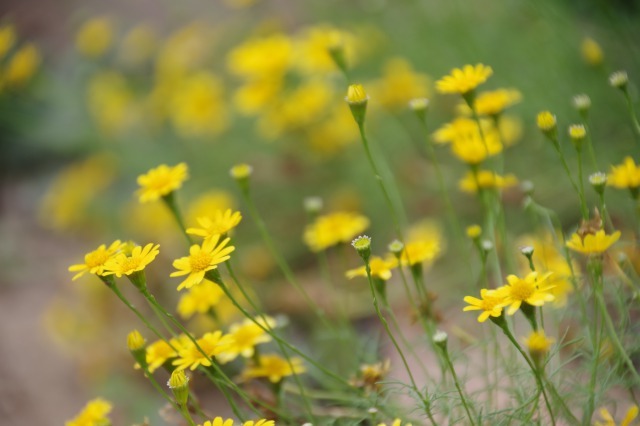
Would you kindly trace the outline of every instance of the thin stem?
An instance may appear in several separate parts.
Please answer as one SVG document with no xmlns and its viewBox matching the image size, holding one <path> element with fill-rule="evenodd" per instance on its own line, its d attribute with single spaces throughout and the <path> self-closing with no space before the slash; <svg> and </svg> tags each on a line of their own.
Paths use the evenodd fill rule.
<svg viewBox="0 0 640 426">
<path fill-rule="evenodd" d="M 588 210 L 584 196 L 583 192 L 581 192 L 573 178 L 571 172 L 564 156 L 561 150 L 557 139 L 552 139 L 552 143 L 558 155 L 562 165 L 566 173 L 575 192 L 578 194 L 580 203 L 581 211 L 584 220 L 588 220 L 589 216 Z"/>
<path fill-rule="evenodd" d="M 170 193 L 162 197 L 165 204 L 169 209 L 177 223 L 181 231 L 185 237 L 189 245 L 193 244 L 191 237 L 186 231 L 186 227 L 183 219 L 175 199 L 175 192 L 170 192 Z"/>
<path fill-rule="evenodd" d="M 633 102 L 629 94 L 628 89 L 623 90 L 623 91 L 627 104 L 628 109 L 633 126 L 635 132 L 638 137 L 640 137 L 640 124 L 638 120 Z M 639 138 L 636 139 L 640 142 Z"/>
<path fill-rule="evenodd" d="M 476 426 L 468 404 L 467 399 L 460 385 L 458 377 L 453 364 L 447 350 L 445 346 L 442 349 L 443 356 L 448 366 L 453 378 L 455 386 L 461 399 L 463 405 L 472 426 Z"/>
</svg>

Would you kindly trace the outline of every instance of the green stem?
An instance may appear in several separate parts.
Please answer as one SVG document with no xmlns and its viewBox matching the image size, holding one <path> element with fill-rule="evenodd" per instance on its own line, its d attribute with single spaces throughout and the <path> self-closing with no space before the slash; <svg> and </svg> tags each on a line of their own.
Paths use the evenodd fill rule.
<svg viewBox="0 0 640 426">
<path fill-rule="evenodd" d="M 446 347 L 442 347 L 442 352 L 445 360 L 448 366 L 453 378 L 455 386 L 461 399 L 463 406 L 466 412 L 469 419 L 471 426 L 476 426 L 468 404 L 467 399 L 462 389 L 456 372 L 447 350 Z"/>
<path fill-rule="evenodd" d="M 627 105 L 630 116 L 633 126 L 635 132 L 638 137 L 640 137 L 640 124 L 638 120 L 633 102 L 629 94 L 628 89 L 623 90 L 623 91 Z M 636 139 L 640 142 L 640 138 Z"/>
<path fill-rule="evenodd" d="M 363 259 L 365 262 L 365 268 L 373 300 L 373 304 L 378 317 L 382 323 L 385 330 L 396 350 L 400 356 L 406 371 L 411 382 L 411 386 L 416 394 L 421 400 L 424 406 L 427 415 L 434 426 L 437 425 L 431 413 L 430 403 L 422 394 L 419 390 L 407 361 L 401 348 L 392 333 L 387 322 L 380 309 L 377 298 L 371 273 L 371 271 L 368 259 Z"/>
<path fill-rule="evenodd" d="M 587 205 L 585 200 L 583 192 L 581 192 L 573 178 L 571 172 L 564 156 L 560 148 L 557 138 L 552 139 L 552 143 L 558 155 L 562 165 L 564 169 L 575 192 L 578 194 L 580 203 L 581 211 L 584 220 L 589 220 L 589 215 Z"/>
<path fill-rule="evenodd" d="M 193 244 L 191 237 L 186 231 L 186 227 L 183 219 L 175 199 L 175 192 L 171 192 L 163 197 L 162 198 L 165 204 L 169 209 L 177 223 L 181 231 L 185 237 L 189 245 Z"/>
</svg>

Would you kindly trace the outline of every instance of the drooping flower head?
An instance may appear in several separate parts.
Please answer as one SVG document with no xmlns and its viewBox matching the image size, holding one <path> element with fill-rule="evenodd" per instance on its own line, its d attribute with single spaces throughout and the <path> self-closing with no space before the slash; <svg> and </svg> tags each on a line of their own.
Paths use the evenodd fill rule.
<svg viewBox="0 0 640 426">
<path fill-rule="evenodd" d="M 189 276 L 180 283 L 177 289 L 189 288 L 202 282 L 206 272 L 217 268 L 217 265 L 229 259 L 229 254 L 235 250 L 235 246 L 226 246 L 231 238 L 227 238 L 220 242 L 220 236 L 218 235 L 204 241 L 201 245 L 191 245 L 189 256 L 177 259 L 173 262 L 173 266 L 178 270 L 170 274 L 171 277 L 187 275 Z"/>
<path fill-rule="evenodd" d="M 607 177 L 607 185 L 622 189 L 628 189 L 637 191 L 640 186 L 640 167 L 637 166 L 633 158 L 628 156 L 623 160 L 623 164 L 612 166 L 611 171 Z"/>
<path fill-rule="evenodd" d="M 436 82 L 436 88 L 441 93 L 455 93 L 465 95 L 471 92 L 478 86 L 486 81 L 493 73 L 491 67 L 480 64 L 474 65 L 465 65 L 462 69 L 456 68 L 452 70 L 450 74 Z"/>
<path fill-rule="evenodd" d="M 539 331 L 532 331 L 529 336 L 525 340 L 525 344 L 529 352 L 535 360 L 545 356 L 548 353 L 551 346 L 555 340 L 546 336 L 544 330 Z"/>
<path fill-rule="evenodd" d="M 620 238 L 621 232 L 617 231 L 608 236 L 602 228 L 594 233 L 588 233 L 585 235 L 581 236 L 577 233 L 572 234 L 571 239 L 566 244 L 569 249 L 588 255 L 595 255 L 603 253 Z"/>
<path fill-rule="evenodd" d="M 145 174 L 139 176 L 137 180 L 140 188 L 137 192 L 140 202 L 142 203 L 156 200 L 173 192 L 181 187 L 183 183 L 188 177 L 188 166 L 184 163 L 180 163 L 173 167 L 168 166 L 164 164 L 150 170 Z"/>
<path fill-rule="evenodd" d="M 102 275 L 105 270 L 105 264 L 117 253 L 126 245 L 119 240 L 115 240 L 108 248 L 104 244 L 98 247 L 97 249 L 86 254 L 84 258 L 84 263 L 71 265 L 68 269 L 71 272 L 79 272 L 71 280 L 75 280 L 88 272 L 97 275 Z"/>
<path fill-rule="evenodd" d="M 506 314 L 513 315 L 520 307 L 524 303 L 534 306 L 543 306 L 545 302 L 550 302 L 554 300 L 554 295 L 549 291 L 554 287 L 546 282 L 551 274 L 549 273 L 541 276 L 536 272 L 530 272 L 525 278 L 521 278 L 515 275 L 511 275 L 507 276 L 508 285 L 505 286 L 505 304 L 510 306 Z"/>
</svg>

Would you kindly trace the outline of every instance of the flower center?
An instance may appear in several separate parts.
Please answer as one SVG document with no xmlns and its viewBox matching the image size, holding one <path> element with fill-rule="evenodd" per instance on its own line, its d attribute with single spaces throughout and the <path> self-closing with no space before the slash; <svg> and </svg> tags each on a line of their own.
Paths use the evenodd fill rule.
<svg viewBox="0 0 640 426">
<path fill-rule="evenodd" d="M 190 256 L 190 262 L 191 270 L 195 272 L 203 271 L 207 269 L 211 265 L 212 257 L 209 253 L 201 251 Z"/>
<path fill-rule="evenodd" d="M 519 280 L 516 283 L 511 285 L 511 295 L 514 299 L 524 301 L 530 298 L 535 292 L 536 288 L 534 284 L 528 283 L 524 280 Z"/>
<path fill-rule="evenodd" d="M 103 266 L 105 262 L 110 258 L 109 253 L 105 250 L 100 250 L 87 254 L 85 259 L 85 263 L 90 269 L 94 267 Z"/>
</svg>

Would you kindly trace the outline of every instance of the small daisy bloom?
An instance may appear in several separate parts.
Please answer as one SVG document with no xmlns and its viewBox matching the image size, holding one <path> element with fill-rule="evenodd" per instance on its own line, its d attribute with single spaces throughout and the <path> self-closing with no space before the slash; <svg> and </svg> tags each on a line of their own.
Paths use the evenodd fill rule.
<svg viewBox="0 0 640 426">
<path fill-rule="evenodd" d="M 198 217 L 197 221 L 201 228 L 188 228 L 186 232 L 189 234 L 195 235 L 209 239 L 217 235 L 224 235 L 237 226 L 242 219 L 241 212 L 234 212 L 230 209 L 224 210 L 226 211 L 217 210 L 212 218 L 210 217 Z"/>
<path fill-rule="evenodd" d="M 105 265 L 109 259 L 110 259 L 126 245 L 119 240 L 115 240 L 108 248 L 104 244 L 98 247 L 97 249 L 86 254 L 84 258 L 84 263 L 72 265 L 67 269 L 71 272 L 79 272 L 71 280 L 75 280 L 79 278 L 83 275 L 88 272 L 92 274 L 101 275 L 104 273 Z"/>
<path fill-rule="evenodd" d="M 504 289 L 506 297 L 505 304 L 510 306 L 506 314 L 513 315 L 520 307 L 523 302 L 533 306 L 543 306 L 545 302 L 550 302 L 555 299 L 554 295 L 549 291 L 555 286 L 544 283 L 552 273 L 547 273 L 540 277 L 537 272 L 530 272 L 525 278 L 521 278 L 515 275 L 511 275 L 507 276 L 508 285 Z"/>
<path fill-rule="evenodd" d="M 105 265 L 103 275 L 109 275 L 114 274 L 119 278 L 125 275 L 130 275 L 136 272 L 144 270 L 146 266 L 152 262 L 159 253 L 159 245 L 157 244 L 150 243 L 143 247 L 141 246 L 135 246 L 128 257 L 125 253 L 120 253 L 108 260 Z"/>
<path fill-rule="evenodd" d="M 593 234 L 588 234 L 582 237 L 576 233 L 572 234 L 571 239 L 565 245 L 572 250 L 588 255 L 595 254 L 600 254 L 604 252 L 620 238 L 621 232 L 617 231 L 610 235 L 607 235 L 604 230 L 600 230 Z"/>
<path fill-rule="evenodd" d="M 464 297 L 464 301 L 470 305 L 463 308 L 463 311 L 467 311 L 478 310 L 482 311 L 478 317 L 478 322 L 485 322 L 490 316 L 495 317 L 501 317 L 503 308 L 506 304 L 504 287 L 492 290 L 485 289 L 481 289 L 481 299 L 470 296 Z"/>
<path fill-rule="evenodd" d="M 172 277 L 188 275 L 188 277 L 180 283 L 177 289 L 190 288 L 195 285 L 200 284 L 204 279 L 206 272 L 217 268 L 217 265 L 229 259 L 229 254 L 235 250 L 235 246 L 226 246 L 231 238 L 226 238 L 218 244 L 220 236 L 218 235 L 204 241 L 202 245 L 191 245 L 189 256 L 177 259 L 173 262 L 173 266 L 178 270 L 169 275 Z"/>
<path fill-rule="evenodd" d="M 493 72 L 491 67 L 480 64 L 474 65 L 465 65 L 462 69 L 456 68 L 452 70 L 450 74 L 436 82 L 436 88 L 441 93 L 456 93 L 464 95 L 472 91 L 479 85 L 483 83 L 491 76 Z"/>
<path fill-rule="evenodd" d="M 172 168 L 164 164 L 150 170 L 145 174 L 141 175 L 136 179 L 140 187 L 137 193 L 140 202 L 143 203 L 156 200 L 180 188 L 185 180 L 188 179 L 188 166 L 184 163 L 180 163 Z"/>
</svg>

